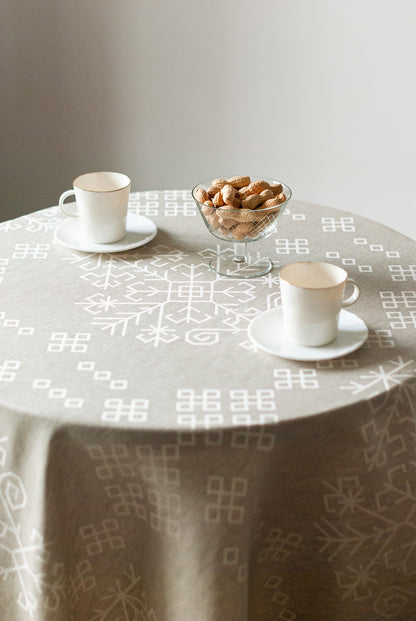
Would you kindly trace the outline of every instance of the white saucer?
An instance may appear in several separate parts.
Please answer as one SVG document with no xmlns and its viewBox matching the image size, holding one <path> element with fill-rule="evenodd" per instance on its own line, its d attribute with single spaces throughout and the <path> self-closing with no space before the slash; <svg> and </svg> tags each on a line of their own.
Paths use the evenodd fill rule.
<svg viewBox="0 0 416 621">
<path fill-rule="evenodd" d="M 88 242 L 83 239 L 80 232 L 80 225 L 77 217 L 67 219 L 60 224 L 56 230 L 56 234 L 59 241 L 66 246 L 76 250 L 93 253 L 108 253 L 126 251 L 143 245 L 149 242 L 156 236 L 157 230 L 155 223 L 146 217 L 140 215 L 128 214 L 126 224 L 126 235 L 119 241 L 107 244 L 100 244 Z"/>
<path fill-rule="evenodd" d="M 283 358 L 299 361 L 316 361 L 327 360 L 345 355 L 357 349 L 366 341 L 368 334 L 368 329 L 364 321 L 354 314 L 345 310 L 341 310 L 339 321 L 339 330 L 337 338 L 328 345 L 316 347 L 306 347 L 295 344 L 285 339 L 283 332 L 282 308 L 280 307 L 263 312 L 252 320 L 248 327 L 248 334 L 255 345 L 267 352 Z"/>
</svg>

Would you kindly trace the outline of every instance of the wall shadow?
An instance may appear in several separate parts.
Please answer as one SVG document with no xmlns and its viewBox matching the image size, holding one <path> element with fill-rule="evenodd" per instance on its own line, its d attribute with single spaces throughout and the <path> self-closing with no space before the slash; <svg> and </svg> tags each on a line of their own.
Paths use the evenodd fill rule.
<svg viewBox="0 0 416 621">
<path fill-rule="evenodd" d="M 117 65 L 112 40 L 115 25 L 110 2 L 90 3 L 74 0 L 69 3 L 58 3 L 53 0 L 42 0 L 30 3 L 5 0 L 2 4 L 2 52 L 3 62 L 2 95 L 0 106 L 1 125 L 0 172 L 0 221 L 56 204 L 61 192 L 71 187 L 72 181 L 78 174 L 91 170 L 117 168 L 117 125 L 115 121 L 117 94 L 113 86 Z"/>
</svg>

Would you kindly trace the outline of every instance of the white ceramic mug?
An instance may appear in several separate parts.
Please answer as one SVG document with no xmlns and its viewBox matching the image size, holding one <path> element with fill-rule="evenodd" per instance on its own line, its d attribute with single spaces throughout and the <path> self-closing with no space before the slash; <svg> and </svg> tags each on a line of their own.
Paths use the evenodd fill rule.
<svg viewBox="0 0 416 621">
<path fill-rule="evenodd" d="M 73 182 L 73 189 L 64 192 L 59 199 L 59 206 L 66 215 L 73 217 L 79 217 L 80 233 L 86 241 L 93 243 L 111 243 L 122 239 L 126 233 L 126 223 L 129 195 L 131 184 L 129 177 L 124 174 L 115 172 L 93 172 L 78 176 Z M 77 212 L 68 211 L 64 204 L 65 198 L 75 195 Z"/>
<path fill-rule="evenodd" d="M 337 337 L 339 316 L 341 308 L 352 305 L 357 300 L 360 294 L 360 289 L 357 283 L 348 277 L 348 273 L 341 267 L 326 262 L 296 262 L 283 267 L 280 271 L 280 281 L 284 334 L 287 339 L 297 344 L 305 346 L 323 346 L 333 341 Z M 353 291 L 349 297 L 344 300 L 344 293 L 347 282 L 353 286 Z"/>
</svg>

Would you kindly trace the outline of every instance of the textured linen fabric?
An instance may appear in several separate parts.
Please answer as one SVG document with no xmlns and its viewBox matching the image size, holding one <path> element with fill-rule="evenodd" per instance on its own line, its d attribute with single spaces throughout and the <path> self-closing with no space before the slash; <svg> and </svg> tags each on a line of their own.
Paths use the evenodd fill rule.
<svg viewBox="0 0 416 621">
<path fill-rule="evenodd" d="M 232 246 L 209 235 L 187 190 L 131 193 L 129 212 L 150 217 L 158 226 L 158 235 L 145 246 L 112 255 L 77 252 L 58 243 L 55 230 L 65 217 L 55 206 L 0 224 L 0 621 L 293 621 L 416 620 L 416 242 L 381 225 L 350 213 L 292 200 L 275 233 L 249 247 L 271 258 L 275 267 L 267 276 L 246 280 L 221 278 L 208 268 L 208 260 L 219 251 L 232 253 Z M 325 260 L 343 266 L 360 285 L 363 294 L 351 310 L 366 322 L 370 335 L 362 348 L 342 358 L 318 362 L 294 362 L 257 350 L 246 333 L 251 318 L 280 304 L 278 267 L 297 260 Z"/>
</svg>

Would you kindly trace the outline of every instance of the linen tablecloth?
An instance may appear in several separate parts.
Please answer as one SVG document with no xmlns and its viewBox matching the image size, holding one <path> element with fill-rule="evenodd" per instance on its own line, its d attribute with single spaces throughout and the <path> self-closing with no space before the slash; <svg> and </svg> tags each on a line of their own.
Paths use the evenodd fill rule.
<svg viewBox="0 0 416 621">
<path fill-rule="evenodd" d="M 275 268 L 266 276 L 249 280 L 221 278 L 208 268 L 208 260 L 219 250 L 232 253 L 231 247 L 208 234 L 187 190 L 131 193 L 129 213 L 145 215 L 158 225 L 158 235 L 147 245 L 114 255 L 77 252 L 58 243 L 55 230 L 64 217 L 55 206 L 0 224 L 0 621 L 293 621 L 416 619 L 416 242 L 381 225 L 351 213 L 292 200 L 274 234 L 250 247 L 272 259 Z M 343 266 L 363 289 L 353 311 L 367 323 L 370 335 L 363 347 L 347 356 L 320 362 L 294 362 L 257 350 L 246 333 L 250 320 L 264 311 L 280 305 L 278 267 L 297 260 L 325 260 Z"/>
</svg>

